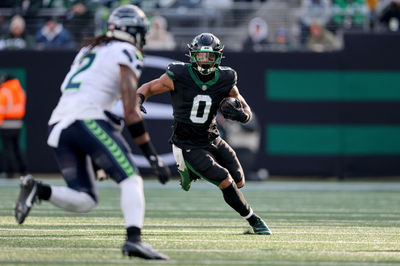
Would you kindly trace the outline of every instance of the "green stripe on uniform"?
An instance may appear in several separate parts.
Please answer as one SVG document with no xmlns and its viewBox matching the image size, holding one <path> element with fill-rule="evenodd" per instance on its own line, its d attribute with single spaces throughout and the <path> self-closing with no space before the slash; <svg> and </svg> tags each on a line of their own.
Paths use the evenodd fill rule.
<svg viewBox="0 0 400 266">
<path fill-rule="evenodd" d="M 342 155 L 357 156 L 380 155 L 400 155 L 400 126 L 376 125 L 291 125 L 271 124 L 266 127 L 266 153 L 270 155 L 295 156 L 312 156 L 318 155 L 335 156 Z"/>
<path fill-rule="evenodd" d="M 194 169 L 185 159 L 185 163 L 188 168 L 194 173 L 201 178 L 217 186 L 220 186 L 218 185 L 222 182 L 219 182 L 209 179 L 205 177 Z"/>
<path fill-rule="evenodd" d="M 111 138 L 108 135 L 97 123 L 96 121 L 92 120 L 84 120 L 84 123 L 93 134 L 97 138 L 102 142 L 104 146 L 106 146 L 110 153 L 111 153 L 115 160 L 124 171 L 127 176 L 132 176 L 136 174 L 131 164 L 115 141 Z"/>
<path fill-rule="evenodd" d="M 175 80 L 175 76 L 173 72 L 169 70 L 167 70 L 166 73 L 171 80 Z"/>
<path fill-rule="evenodd" d="M 272 70 L 265 71 L 266 87 L 266 97 L 270 100 L 316 101 L 393 101 L 400 100 L 400 91 L 399 87 L 400 81 L 400 71 L 328 71 L 324 70 L 320 71 L 316 70 L 310 71 L 300 70 L 302 71 Z"/>
</svg>

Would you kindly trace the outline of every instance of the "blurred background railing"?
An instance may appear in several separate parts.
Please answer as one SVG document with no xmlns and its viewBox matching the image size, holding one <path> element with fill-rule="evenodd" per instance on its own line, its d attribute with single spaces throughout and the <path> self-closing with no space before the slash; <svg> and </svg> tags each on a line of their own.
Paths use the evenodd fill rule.
<svg viewBox="0 0 400 266">
<path fill-rule="evenodd" d="M 146 13 L 152 22 L 148 50 L 153 50 L 152 42 L 164 40 L 165 34 L 170 34 L 169 40 L 173 45 L 156 45 L 157 50 L 184 50 L 194 35 L 203 32 L 212 32 L 221 38 L 227 50 L 240 51 L 244 50 L 257 51 L 289 51 L 296 50 L 327 51 L 341 49 L 343 45 L 343 34 L 347 32 L 399 32 L 400 4 L 398 0 L 249 0 L 122 0 L 115 1 L 107 0 L 20 0 L 16 1 L 4 0 L 0 2 L 0 36 L 4 39 L 16 37 L 11 28 L 14 24 L 23 25 L 23 39 L 31 39 L 24 48 L 42 49 L 51 48 L 78 48 L 82 38 L 103 33 L 107 26 L 107 18 L 111 10 L 120 5 L 130 3 L 140 6 Z M 71 38 L 72 44 L 48 40 L 44 45 L 39 43 L 39 36 L 48 20 L 54 20 L 66 30 Z M 12 23 L 15 15 L 20 15 L 24 22 Z M 47 39 L 57 38 L 57 34 L 62 34 L 57 27 L 55 37 L 47 32 Z M 12 45 L 1 45 L 0 49 L 12 48 Z"/>
</svg>

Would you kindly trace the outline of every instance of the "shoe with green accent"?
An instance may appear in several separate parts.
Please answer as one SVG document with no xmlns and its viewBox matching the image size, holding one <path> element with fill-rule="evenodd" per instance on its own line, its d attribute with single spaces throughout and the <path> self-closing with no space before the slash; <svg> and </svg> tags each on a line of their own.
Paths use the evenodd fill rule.
<svg viewBox="0 0 400 266">
<path fill-rule="evenodd" d="M 190 177 L 189 171 L 179 171 L 180 175 L 180 184 L 182 189 L 186 191 L 189 191 L 191 186 L 192 179 Z"/>
<path fill-rule="evenodd" d="M 271 231 L 266 224 L 261 218 L 258 218 L 256 224 L 252 226 L 252 228 L 254 232 L 254 234 L 267 235 L 271 235 L 272 233 Z"/>
</svg>

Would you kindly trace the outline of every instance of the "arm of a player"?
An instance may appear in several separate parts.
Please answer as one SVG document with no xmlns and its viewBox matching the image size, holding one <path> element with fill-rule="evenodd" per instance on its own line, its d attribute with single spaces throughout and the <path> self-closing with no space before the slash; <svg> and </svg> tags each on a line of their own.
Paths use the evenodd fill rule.
<svg viewBox="0 0 400 266">
<path fill-rule="evenodd" d="M 174 84 L 172 80 L 165 73 L 158 78 L 144 84 L 140 87 L 137 91 L 138 94 L 142 94 L 144 97 L 143 102 L 148 98 L 153 95 L 160 94 L 169 91 L 174 90 Z"/>
<path fill-rule="evenodd" d="M 233 86 L 229 93 L 229 97 L 233 97 L 238 99 L 241 103 L 243 109 L 249 116 L 247 120 L 244 122 L 248 122 L 251 118 L 251 111 L 250 107 L 245 100 L 243 96 L 239 93 L 239 88 L 238 90 L 237 86 Z"/>
<path fill-rule="evenodd" d="M 137 106 L 136 97 L 136 90 L 138 82 L 137 78 L 133 71 L 129 67 L 122 65 L 120 65 L 121 82 L 120 87 L 121 85 L 121 95 L 123 104 L 125 121 L 127 126 L 134 124 L 144 119 L 143 118 Z M 147 131 L 141 132 L 143 131 L 135 131 L 143 134 L 137 135 L 133 134 L 132 136 L 139 145 L 150 141 L 150 137 Z"/>
<path fill-rule="evenodd" d="M 163 160 L 159 157 L 147 131 L 145 125 L 145 123 L 138 107 L 136 98 L 137 78 L 133 71 L 130 68 L 120 65 L 121 75 L 121 92 L 125 116 L 125 120 L 128 130 L 135 141 L 139 146 L 162 184 L 165 184 L 169 180 L 170 170 Z"/>
</svg>

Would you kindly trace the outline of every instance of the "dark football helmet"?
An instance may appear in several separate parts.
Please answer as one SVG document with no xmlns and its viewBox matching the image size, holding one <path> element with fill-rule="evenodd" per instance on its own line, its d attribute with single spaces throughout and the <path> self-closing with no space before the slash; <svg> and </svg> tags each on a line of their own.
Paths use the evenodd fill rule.
<svg viewBox="0 0 400 266">
<path fill-rule="evenodd" d="M 135 44 L 138 48 L 142 48 L 145 44 L 145 36 L 147 32 L 149 27 L 149 23 L 144 12 L 138 7 L 133 5 L 123 5 L 113 10 L 109 17 L 108 22 L 108 30 L 106 34 L 109 37 L 113 37 L 122 40 L 131 42 Z"/>
<path fill-rule="evenodd" d="M 210 33 L 201 33 L 194 38 L 190 45 L 188 43 L 190 60 L 193 68 L 203 75 L 207 75 L 213 73 L 217 69 L 221 62 L 222 54 L 224 47 L 216 36 Z"/>
</svg>

